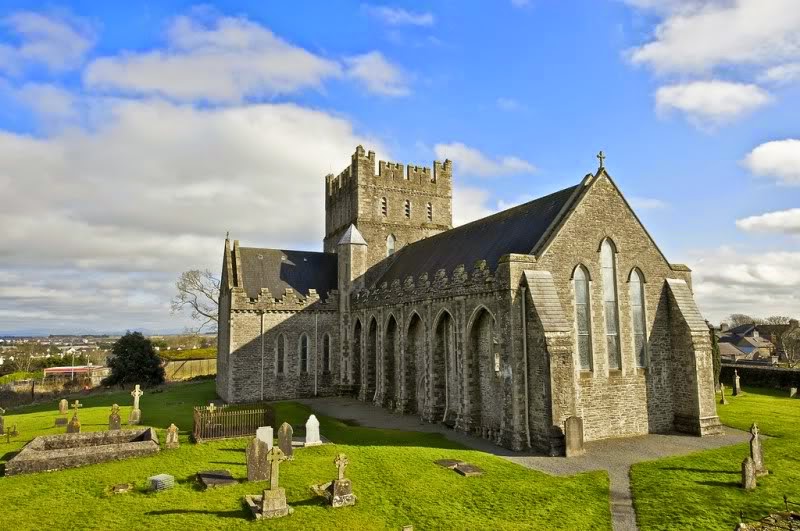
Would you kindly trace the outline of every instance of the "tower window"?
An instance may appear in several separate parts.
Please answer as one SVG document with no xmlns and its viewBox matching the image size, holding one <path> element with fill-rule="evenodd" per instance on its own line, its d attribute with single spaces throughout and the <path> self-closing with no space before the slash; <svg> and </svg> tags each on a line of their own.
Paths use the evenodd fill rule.
<svg viewBox="0 0 800 531">
<path fill-rule="evenodd" d="M 427 217 L 428 221 L 432 221 L 433 217 L 433 210 L 432 203 L 428 202 L 427 205 Z"/>
<path fill-rule="evenodd" d="M 387 216 L 388 211 L 387 204 L 387 200 L 384 196 L 381 200 L 381 213 L 383 216 Z"/>
<path fill-rule="evenodd" d="M 405 212 L 405 216 L 406 218 L 410 218 L 411 212 L 411 204 L 410 200 L 405 200 L 404 206 Z"/>
<path fill-rule="evenodd" d="M 386 245 L 387 251 L 386 255 L 387 257 L 392 255 L 395 251 L 396 240 L 394 236 L 391 234 L 387 237 L 387 241 Z"/>
</svg>

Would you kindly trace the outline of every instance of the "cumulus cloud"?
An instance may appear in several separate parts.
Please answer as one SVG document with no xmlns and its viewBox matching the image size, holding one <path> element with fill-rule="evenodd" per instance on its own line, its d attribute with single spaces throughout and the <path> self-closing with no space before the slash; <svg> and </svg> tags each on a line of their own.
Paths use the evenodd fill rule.
<svg viewBox="0 0 800 531">
<path fill-rule="evenodd" d="M 385 6 L 378 6 L 367 4 L 362 4 L 363 9 L 372 16 L 389 25 L 398 26 L 402 25 L 423 26 L 431 26 L 435 23 L 435 18 L 433 14 L 429 12 L 413 12 L 399 7 Z"/>
<path fill-rule="evenodd" d="M 758 78 L 761 83 L 771 83 L 777 85 L 787 85 L 800 80 L 800 62 L 795 62 L 774 66 L 764 71 Z"/>
<path fill-rule="evenodd" d="M 488 177 L 515 174 L 532 173 L 537 169 L 530 162 L 514 156 L 508 156 L 492 159 L 477 149 L 458 142 L 443 144 L 435 144 L 434 149 L 437 159 L 451 159 L 457 167 L 457 171 L 461 175 L 469 176 Z"/>
<path fill-rule="evenodd" d="M 745 157 L 743 164 L 753 173 L 760 176 L 775 178 L 779 184 L 794 186 L 800 185 L 800 139 L 786 139 L 767 142 L 756 147 Z"/>
<path fill-rule="evenodd" d="M 633 196 L 628 199 L 631 205 L 634 210 L 653 210 L 666 208 L 668 206 L 667 203 L 659 199 L 653 198 Z"/>
<path fill-rule="evenodd" d="M 714 322 L 719 322 L 732 313 L 740 313 L 766 315 L 794 315 L 800 307 L 800 292 L 796 289 L 800 282 L 800 252 L 780 251 L 752 252 L 726 246 L 721 248 L 696 250 L 688 261 L 693 270 L 693 289 L 700 308 L 704 316 Z"/>
<path fill-rule="evenodd" d="M 68 71 L 80 65 L 94 42 L 94 36 L 89 26 L 84 20 L 74 17 L 60 17 L 25 11 L 20 11 L 11 14 L 0 20 L 0 25 L 17 37 L 15 44 L 0 44 L 0 72 L 4 71 L 9 74 L 17 75 L 29 66 L 40 65 L 54 72 Z"/>
<path fill-rule="evenodd" d="M 368 53 L 344 59 L 347 66 L 347 74 L 358 81 L 371 92 L 388 96 L 404 96 L 410 93 L 407 82 L 407 75 L 399 68 L 391 63 L 379 51 L 373 51 Z"/>
<path fill-rule="evenodd" d="M 646 9 L 653 9 L 663 17 L 650 41 L 629 51 L 633 63 L 646 65 L 661 73 L 691 73 L 708 72 L 717 67 L 744 65 L 753 66 L 773 64 L 800 57 L 800 40 L 798 36 L 800 25 L 800 13 L 795 0 L 675 0 L 664 2 L 653 0 L 628 0 L 629 4 Z"/>
<path fill-rule="evenodd" d="M 681 112 L 692 122 L 700 126 L 712 126 L 729 122 L 769 103 L 772 99 L 769 93 L 754 84 L 735 83 L 716 80 L 681 83 L 660 87 L 655 94 L 657 112 L 667 114 L 674 110 Z"/>
<path fill-rule="evenodd" d="M 736 221 L 737 227 L 747 232 L 774 233 L 783 233 L 800 235 L 800 208 L 793 208 L 785 210 L 770 212 L 763 214 L 744 218 Z"/>
<path fill-rule="evenodd" d="M 16 98 L 46 120 L 70 120 L 76 116 L 76 98 L 71 92 L 54 85 L 42 83 L 25 83 L 15 91 Z"/>
</svg>

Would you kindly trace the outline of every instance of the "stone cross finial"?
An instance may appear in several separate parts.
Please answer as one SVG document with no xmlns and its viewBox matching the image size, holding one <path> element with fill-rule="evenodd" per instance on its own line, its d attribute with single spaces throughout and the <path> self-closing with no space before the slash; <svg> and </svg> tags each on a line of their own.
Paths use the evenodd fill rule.
<svg viewBox="0 0 800 531">
<path fill-rule="evenodd" d="M 217 409 L 216 405 L 212 402 L 207 406 L 207 410 L 213 415 Z"/>
<path fill-rule="evenodd" d="M 279 464 L 287 458 L 284 453 L 278 446 L 274 446 L 267 454 L 266 458 L 270 465 L 270 490 L 274 490 L 278 488 Z"/>
<path fill-rule="evenodd" d="M 596 157 L 598 158 L 599 162 L 599 169 L 603 169 L 604 167 L 604 161 L 606 157 L 602 150 L 601 150 Z"/>
<path fill-rule="evenodd" d="M 76 416 L 78 412 L 78 408 L 82 407 L 83 405 L 76 399 L 72 405 L 72 408 L 74 409 L 74 413 Z"/>
<path fill-rule="evenodd" d="M 345 469 L 349 463 L 349 462 L 345 454 L 341 453 L 335 458 L 334 463 L 338 469 L 338 480 L 341 480 L 345 479 Z"/>
</svg>

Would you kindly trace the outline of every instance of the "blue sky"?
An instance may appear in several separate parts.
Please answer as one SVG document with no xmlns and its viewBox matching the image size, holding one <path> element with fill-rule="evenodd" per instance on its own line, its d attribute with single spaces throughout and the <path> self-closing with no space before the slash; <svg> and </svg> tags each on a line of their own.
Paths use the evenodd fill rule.
<svg viewBox="0 0 800 531">
<path fill-rule="evenodd" d="M 604 149 L 609 170 L 669 259 L 693 267 L 698 302 L 707 318 L 717 321 L 731 313 L 800 315 L 800 36 L 800 17 L 792 0 L 653 0 L 499 1 L 382 2 L 96 3 L 3 2 L 0 12 L 0 218 L 6 234 L 0 243 L 0 334 L 71 331 L 178 330 L 187 323 L 185 316 L 170 315 L 168 305 L 177 273 L 197 266 L 218 269 L 225 230 L 249 245 L 318 249 L 322 246 L 322 176 L 342 170 L 357 142 L 377 151 L 380 158 L 425 165 L 448 156 L 456 162 L 455 220 L 463 222 L 570 185 L 597 167 L 596 152 Z"/>
</svg>

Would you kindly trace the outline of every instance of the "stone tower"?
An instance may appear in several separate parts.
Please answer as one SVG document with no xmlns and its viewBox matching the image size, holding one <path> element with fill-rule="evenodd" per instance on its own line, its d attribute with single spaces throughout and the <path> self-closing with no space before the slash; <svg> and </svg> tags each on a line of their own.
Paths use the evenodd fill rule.
<svg viewBox="0 0 800 531">
<path fill-rule="evenodd" d="M 376 172 L 376 161 L 374 152 L 367 153 L 362 146 L 358 146 L 351 158 L 351 165 L 337 176 L 330 175 L 326 176 L 326 235 L 324 241 L 324 252 L 337 252 L 337 245 L 350 225 L 354 225 L 367 243 L 367 269 L 386 257 L 393 249 L 397 250 L 416 241 L 452 228 L 452 163 L 448 159 L 443 163 L 435 162 L 431 168 L 380 161 Z"/>
</svg>

